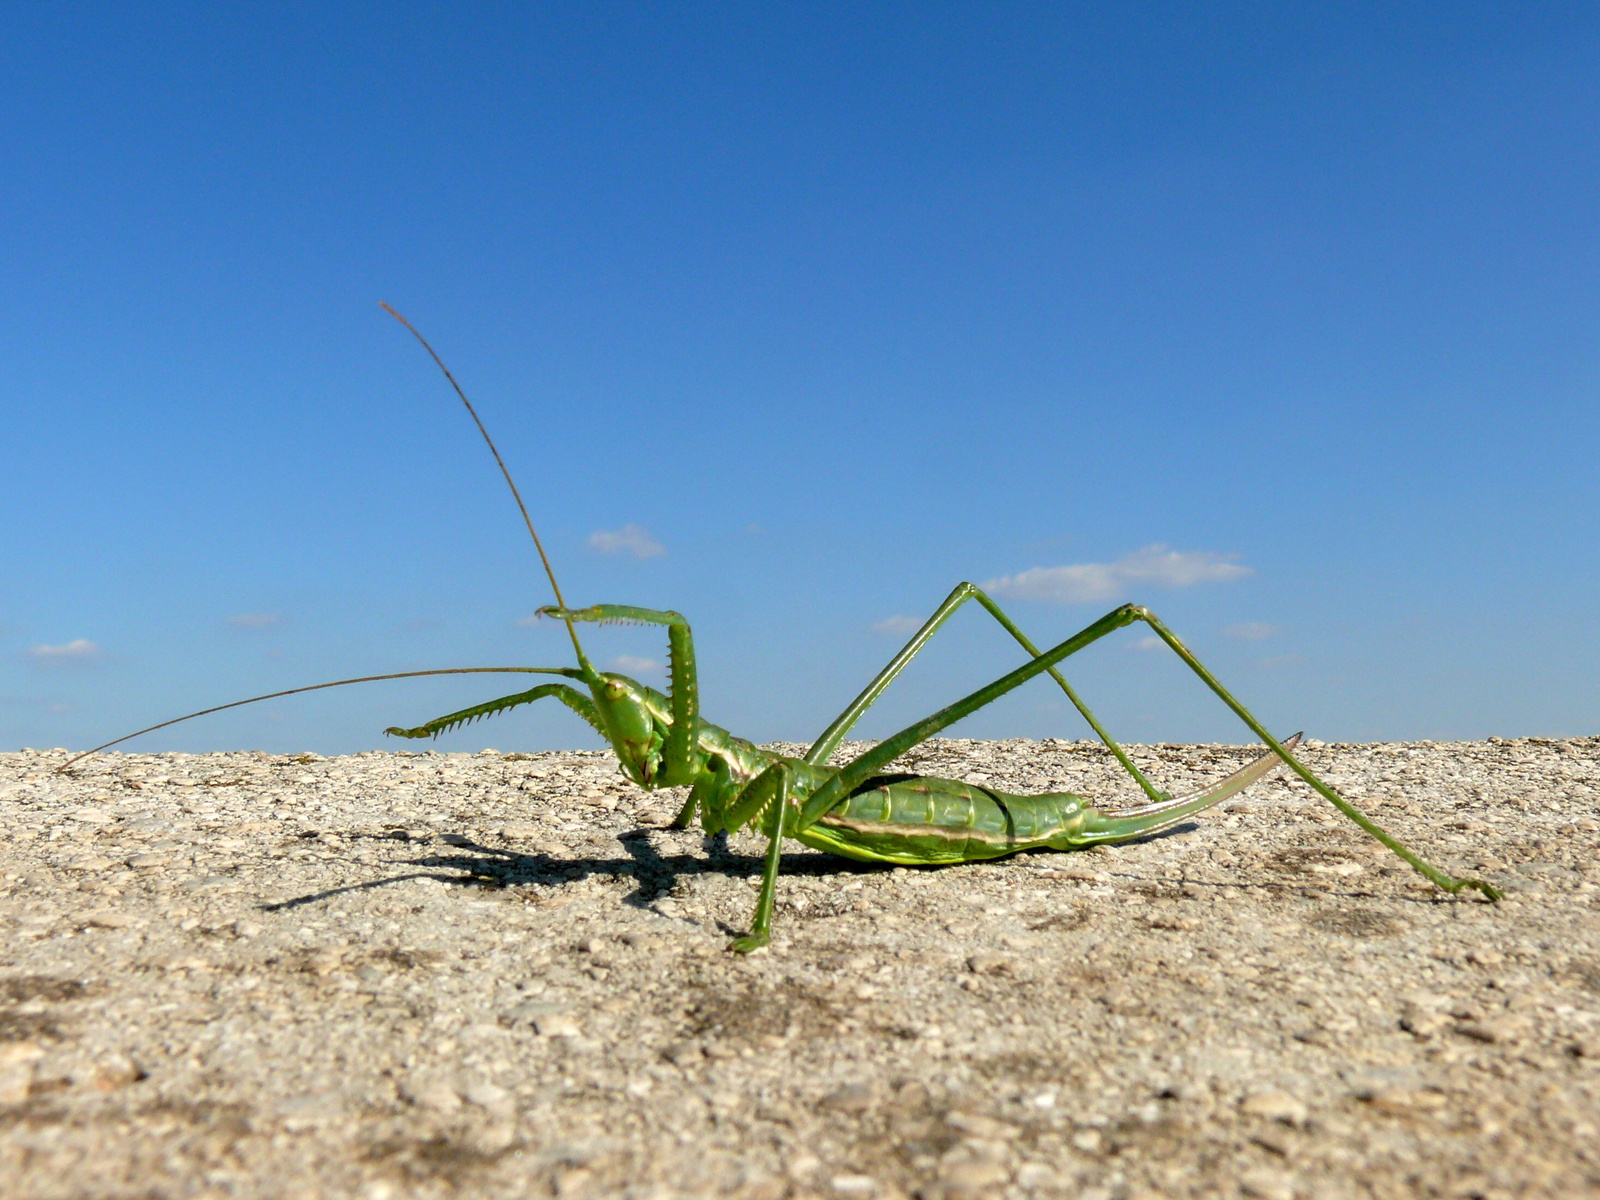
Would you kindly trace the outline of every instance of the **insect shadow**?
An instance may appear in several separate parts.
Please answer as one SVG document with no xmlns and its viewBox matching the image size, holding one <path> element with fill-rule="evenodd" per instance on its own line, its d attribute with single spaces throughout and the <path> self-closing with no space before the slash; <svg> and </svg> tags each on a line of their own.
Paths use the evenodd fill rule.
<svg viewBox="0 0 1600 1200">
<path fill-rule="evenodd" d="M 658 830 L 647 826 L 617 835 L 627 857 L 556 858 L 542 852 L 530 854 L 480 843 L 461 834 L 443 834 L 441 840 L 459 853 L 434 853 L 411 859 L 407 865 L 422 869 L 328 889 L 260 906 L 263 912 L 287 911 L 343 896 L 416 880 L 430 880 L 455 886 L 496 890 L 525 885 L 556 886 L 579 882 L 592 876 L 629 877 L 637 887 L 621 901 L 632 908 L 647 909 L 672 892 L 681 878 L 714 875 L 746 879 L 762 877 L 764 858 L 731 850 L 725 830 L 705 839 L 706 858 L 687 853 L 660 854 L 649 836 Z M 782 854 L 781 869 L 786 876 L 819 878 L 886 874 L 889 868 L 882 864 L 858 862 L 819 852 Z M 1127 845 L 1150 844 L 1197 830 L 1197 823 L 1185 823 L 1142 836 Z M 351 840 L 408 841 L 403 835 L 354 835 Z M 1036 856 L 1058 858 L 1059 851 Z M 1019 859 L 1036 857 L 1024 852 Z"/>
</svg>

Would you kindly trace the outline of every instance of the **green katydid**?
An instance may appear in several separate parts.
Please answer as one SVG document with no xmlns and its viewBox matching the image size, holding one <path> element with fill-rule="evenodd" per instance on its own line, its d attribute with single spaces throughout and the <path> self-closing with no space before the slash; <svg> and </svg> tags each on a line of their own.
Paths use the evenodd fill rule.
<svg viewBox="0 0 1600 1200">
<path fill-rule="evenodd" d="M 988 595 L 972 583 L 960 583 L 919 630 L 799 759 L 765 750 L 701 718 L 692 633 L 683 615 L 611 603 L 578 609 L 567 607 L 547 555 L 509 472 L 465 392 L 423 336 L 392 308 L 382 306 L 414 335 L 444 374 L 476 423 L 517 502 L 557 601 L 538 613 L 564 621 L 574 648 L 576 667 L 481 667 L 392 673 L 295 688 L 191 713 L 109 742 L 71 760 L 193 717 L 263 700 L 360 682 L 450 674 L 527 673 L 561 676 L 575 683 L 549 683 L 436 718 L 416 728 L 388 728 L 387 735 L 426 738 L 540 699 L 555 698 L 576 712 L 610 744 L 627 779 L 648 790 L 684 785 L 691 789 L 672 826 L 685 829 L 697 814 L 710 834 L 753 827 L 768 839 L 763 872 L 750 932 L 733 943 L 734 950 L 747 953 L 769 942 L 783 839 L 861 861 L 924 866 L 984 860 L 1033 849 L 1066 850 L 1127 841 L 1175 824 L 1222 802 L 1284 765 L 1374 838 L 1447 893 L 1473 887 L 1493 901 L 1501 894 L 1484 880 L 1452 877 L 1409 850 L 1316 776 L 1292 753 L 1301 736 L 1277 740 L 1151 611 L 1138 605 L 1124 604 L 1048 650 L 1040 651 Z M 1176 797 L 1161 793 L 1128 757 L 1058 670 L 1058 663 L 1115 631 L 1138 622 L 1146 624 L 1269 749 L 1261 758 L 1203 790 Z M 882 773 L 897 757 L 1043 673 L 1051 677 L 1152 802 L 1135 808 L 1104 813 L 1072 793 L 1017 795 L 954 780 Z M 969 600 L 976 600 L 1030 656 L 1017 668 L 872 747 L 840 767 L 827 764 L 850 730 L 953 613 Z M 576 628 L 580 622 L 653 624 L 665 627 L 670 653 L 668 694 L 617 673 L 596 671 L 585 654 Z"/>
</svg>

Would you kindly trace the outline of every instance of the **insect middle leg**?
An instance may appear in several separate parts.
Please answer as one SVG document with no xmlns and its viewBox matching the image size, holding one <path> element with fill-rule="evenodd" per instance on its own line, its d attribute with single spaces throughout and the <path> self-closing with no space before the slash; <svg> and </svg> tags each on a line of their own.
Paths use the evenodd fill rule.
<svg viewBox="0 0 1600 1200">
<path fill-rule="evenodd" d="M 732 948 L 739 953 L 748 953 L 768 943 L 780 864 L 782 843 L 786 830 L 792 833 L 799 815 L 791 798 L 792 778 L 788 764 L 778 761 L 760 774 L 744 788 L 726 814 L 728 828 L 738 828 L 766 809 L 765 829 L 769 838 L 757 902 L 749 935 L 736 939 Z"/>
</svg>

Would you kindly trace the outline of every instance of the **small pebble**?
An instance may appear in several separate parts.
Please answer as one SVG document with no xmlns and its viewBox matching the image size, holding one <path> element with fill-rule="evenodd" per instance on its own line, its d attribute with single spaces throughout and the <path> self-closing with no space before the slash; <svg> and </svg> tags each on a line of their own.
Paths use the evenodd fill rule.
<svg viewBox="0 0 1600 1200">
<path fill-rule="evenodd" d="M 1306 1104 L 1290 1094 L 1280 1090 L 1267 1090 L 1250 1094 L 1239 1105 L 1241 1112 L 1262 1117 L 1285 1124 L 1298 1126 L 1305 1122 L 1307 1115 Z"/>
</svg>

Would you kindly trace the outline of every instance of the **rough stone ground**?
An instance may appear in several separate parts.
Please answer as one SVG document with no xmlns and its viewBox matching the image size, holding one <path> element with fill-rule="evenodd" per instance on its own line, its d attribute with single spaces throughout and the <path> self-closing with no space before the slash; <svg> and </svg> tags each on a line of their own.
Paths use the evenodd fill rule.
<svg viewBox="0 0 1600 1200">
<path fill-rule="evenodd" d="M 0 754 L 0 1188 L 5 1197 L 773 1197 L 1257 1197 L 1568 1197 L 1600 1194 L 1600 739 L 1322 747 L 1307 751 L 1314 767 L 1428 856 L 1504 886 L 1504 903 L 1441 896 L 1298 785 L 1276 780 L 1170 834 L 1123 847 L 932 871 L 868 869 L 799 849 L 786 856 L 774 947 L 745 961 L 725 949 L 751 913 L 760 845 L 748 834 L 723 847 L 663 829 L 679 798 L 631 789 L 606 754 L 102 755 L 59 778 L 64 752 Z M 1114 804 L 1135 799 L 1104 752 L 1080 742 L 940 742 L 921 748 L 912 767 L 1020 790 L 1073 789 Z M 1172 788 L 1228 773 L 1252 752 L 1219 746 L 1162 746 L 1138 752 Z"/>
</svg>

